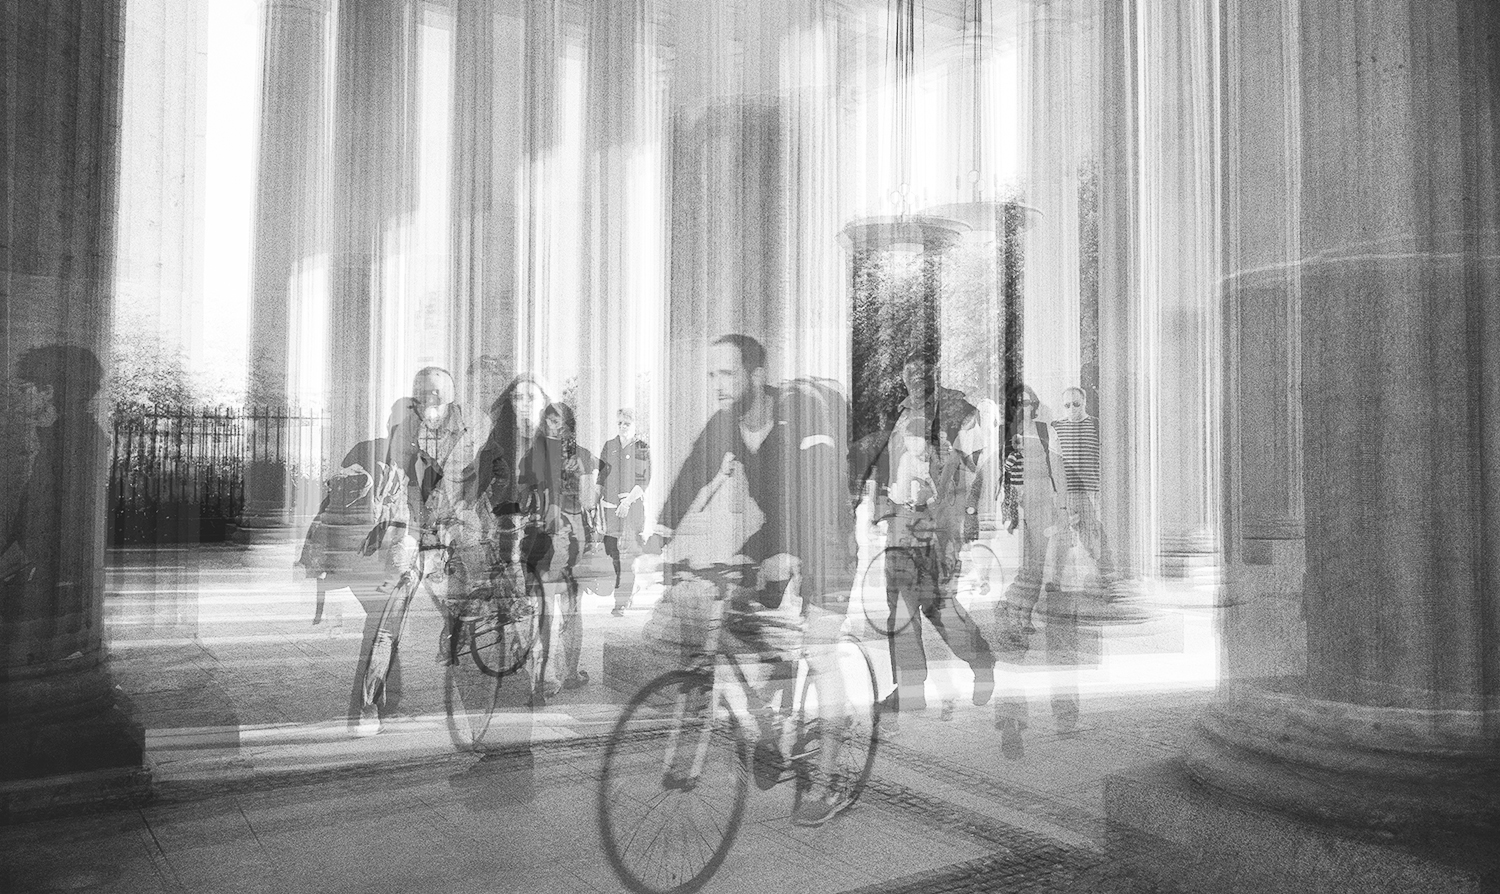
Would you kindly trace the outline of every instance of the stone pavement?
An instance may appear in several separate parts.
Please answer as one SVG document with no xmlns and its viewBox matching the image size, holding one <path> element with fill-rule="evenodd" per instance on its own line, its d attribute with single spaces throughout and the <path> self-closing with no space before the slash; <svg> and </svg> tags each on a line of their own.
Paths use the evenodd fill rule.
<svg viewBox="0 0 1500 894">
<path fill-rule="evenodd" d="M 636 642 L 648 608 L 611 618 L 605 597 L 585 597 L 585 665 L 594 682 L 533 713 L 516 706 L 510 746 L 483 759 L 459 748 L 436 652 L 437 612 L 419 601 L 404 645 L 402 696 L 376 737 L 351 737 L 348 710 L 367 607 L 351 594 L 330 595 L 321 625 L 311 625 L 315 587 L 274 556 L 253 567 L 227 546 L 114 558 L 106 604 L 116 681 L 147 732 L 148 755 L 157 779 L 153 801 L 137 808 L 0 828 L 0 891 L 622 891 L 599 847 L 594 802 L 602 743 L 624 694 L 603 685 L 603 644 Z M 1216 646 L 1209 609 L 1191 606 L 1191 594 L 1166 593 L 1154 602 L 1149 623 L 1101 633 L 1090 661 L 1070 667 L 1049 666 L 1043 653 L 998 669 L 999 695 L 991 707 L 970 705 L 970 675 L 930 633 L 929 709 L 902 716 L 899 729 L 882 742 L 869 789 L 857 806 L 820 829 L 794 827 L 788 787 L 752 792 L 745 826 L 707 891 L 1165 891 L 1141 867 L 1107 859 L 1102 780 L 1111 773 L 1170 759 L 1212 684 Z M 971 581 L 960 596 L 989 633 L 1008 558 L 999 542 L 989 581 Z M 1048 704 L 1058 691 L 1079 693 L 1078 727 L 1057 726 Z M 1002 753 L 995 720 L 1024 715 L 1028 728 Z M 862 595 L 884 599 L 875 574 Z M 955 702 L 952 720 L 940 720 L 944 697 Z M 591 555 L 585 569 L 601 572 L 603 556 Z M 875 638 L 876 663 L 890 682 Z"/>
</svg>

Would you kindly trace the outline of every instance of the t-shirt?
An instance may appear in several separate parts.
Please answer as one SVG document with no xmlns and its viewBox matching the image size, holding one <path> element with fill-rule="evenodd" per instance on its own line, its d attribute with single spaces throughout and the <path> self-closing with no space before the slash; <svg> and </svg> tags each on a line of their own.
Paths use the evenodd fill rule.
<svg viewBox="0 0 1500 894">
<path fill-rule="evenodd" d="M 1057 448 L 1062 456 L 1066 470 L 1068 491 L 1072 493 L 1097 493 L 1100 489 L 1100 435 L 1098 419 L 1092 416 L 1086 416 L 1079 421 L 1063 420 L 1054 421 L 1051 425 L 1056 436 Z"/>
</svg>

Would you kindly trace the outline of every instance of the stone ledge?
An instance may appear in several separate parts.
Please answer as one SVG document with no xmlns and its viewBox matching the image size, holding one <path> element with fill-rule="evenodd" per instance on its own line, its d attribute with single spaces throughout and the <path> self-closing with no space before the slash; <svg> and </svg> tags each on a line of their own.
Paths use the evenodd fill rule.
<svg viewBox="0 0 1500 894">
<path fill-rule="evenodd" d="M 1352 830 L 1316 824 L 1264 809 L 1205 788 L 1191 779 L 1180 761 L 1170 760 L 1106 778 L 1104 796 L 1110 859 L 1141 867 L 1169 884 L 1191 890 L 1251 894 L 1309 892 L 1320 894 L 1457 894 L 1464 891 L 1485 894 L 1500 891 L 1500 877 L 1492 846 L 1479 841 L 1415 842 L 1359 835 Z"/>
</svg>

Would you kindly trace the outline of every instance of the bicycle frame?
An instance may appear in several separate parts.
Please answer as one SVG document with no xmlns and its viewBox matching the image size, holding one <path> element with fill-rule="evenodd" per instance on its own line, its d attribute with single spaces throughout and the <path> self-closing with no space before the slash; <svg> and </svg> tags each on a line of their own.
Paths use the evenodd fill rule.
<svg viewBox="0 0 1500 894">
<path fill-rule="evenodd" d="M 704 647 L 700 655 L 706 664 L 712 663 L 712 682 L 709 690 L 708 721 L 693 746 L 694 752 L 687 780 L 696 780 L 702 772 L 708 754 L 709 740 L 725 709 L 747 730 L 760 731 L 759 722 L 750 706 L 750 683 L 740 656 L 720 650 L 719 645 L 730 582 L 719 575 L 712 575 L 718 590 L 710 614 Z M 789 755 L 795 742 L 796 725 L 785 721 L 802 715 L 809 665 L 805 646 L 798 649 L 790 705 L 771 703 L 780 726 L 778 743 L 781 755 Z M 679 739 L 687 715 L 689 694 L 685 692 L 678 696 L 663 762 L 664 772 L 669 774 L 677 764 L 677 753 L 682 744 Z"/>
</svg>

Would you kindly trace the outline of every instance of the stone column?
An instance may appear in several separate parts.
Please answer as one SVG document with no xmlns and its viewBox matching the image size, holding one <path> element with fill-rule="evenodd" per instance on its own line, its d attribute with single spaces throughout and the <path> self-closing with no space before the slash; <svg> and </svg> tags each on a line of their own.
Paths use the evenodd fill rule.
<svg viewBox="0 0 1500 894">
<path fill-rule="evenodd" d="M 1224 799 L 1168 782 L 1148 803 L 1137 799 L 1142 780 L 1113 777 L 1105 789 L 1109 818 L 1175 838 L 1221 878 L 1232 873 L 1239 889 L 1329 891 L 1490 890 L 1500 866 L 1493 846 L 1500 824 L 1500 618 L 1495 608 L 1500 519 L 1500 386 L 1493 354 L 1500 349 L 1500 194 L 1496 188 L 1500 146 L 1494 111 L 1500 101 L 1500 10 L 1484 0 L 1463 0 L 1443 5 L 1338 0 L 1302 3 L 1295 17 L 1300 111 L 1297 277 L 1302 309 L 1292 339 L 1301 339 L 1307 672 L 1290 677 L 1225 681 L 1185 756 L 1188 773 Z M 1272 0 L 1241 0 L 1240 9 L 1274 18 L 1280 6 Z"/>
<path fill-rule="evenodd" d="M 1218 275 L 1216 156 L 1214 11 L 1208 5 L 1165 0 L 1138 0 L 1134 16 L 1138 42 L 1139 186 L 1136 220 L 1143 308 L 1141 352 L 1146 396 L 1149 403 L 1150 503 L 1149 522 L 1161 573 L 1209 584 L 1217 579 L 1219 555 L 1217 532 L 1219 469 L 1216 392 L 1216 294 Z"/>
<path fill-rule="evenodd" d="M 1223 291 L 1226 486 L 1224 503 L 1225 561 L 1231 599 L 1221 608 L 1225 675 L 1251 678 L 1303 673 L 1307 632 L 1302 616 L 1303 549 L 1300 313 L 1299 234 L 1301 109 L 1296 0 L 1269 0 L 1228 5 L 1224 24 L 1223 243 L 1225 277 Z"/>
<path fill-rule="evenodd" d="M 387 327 L 403 319 L 396 312 L 404 290 L 399 262 L 407 220 L 415 204 L 414 175 L 416 148 L 416 12 L 410 0 L 365 0 L 339 6 L 336 42 L 336 77 L 330 223 L 330 361 L 328 369 L 331 449 L 337 456 L 370 437 L 383 437 L 391 399 L 405 394 L 415 370 L 390 368 L 402 358 L 389 356 Z"/>
<path fill-rule="evenodd" d="M 1500 491 L 1487 485 L 1500 470 L 1500 385 L 1491 353 L 1500 349 L 1500 196 L 1495 185 L 1500 149 L 1493 111 L 1500 98 L 1500 17 L 1492 4 L 1471 0 L 1440 7 L 1341 0 L 1301 8 L 1302 164 L 1300 275 L 1306 550 L 1307 668 L 1305 678 L 1272 687 L 1227 686 L 1220 705 L 1204 720 L 1204 744 L 1193 765 L 1202 777 L 1238 791 L 1253 781 L 1257 798 L 1296 811 L 1375 824 L 1500 821 L 1500 613 L 1495 612 Z"/>
<path fill-rule="evenodd" d="M 327 166 L 325 89 L 330 0 L 271 0 L 265 5 L 263 77 L 251 302 L 248 404 L 255 408 L 281 410 L 294 402 L 292 372 L 304 306 L 324 288 L 321 266 L 323 214 Z M 284 426 L 267 425 L 267 417 L 259 413 L 248 423 L 254 430 L 247 433 L 274 455 L 248 465 L 245 471 L 245 506 L 234 533 L 236 542 L 254 546 L 277 544 L 296 537 L 292 507 L 291 469 L 285 459 L 291 452 Z M 335 453 L 348 449 L 334 445 Z"/>
<path fill-rule="evenodd" d="M 52 0 L 0 5 L 0 58 L 7 59 L 0 99 L 0 171 L 6 190 L 0 229 L 0 353 L 8 381 L 30 387 L 11 392 L 0 425 L 0 445 L 14 464 L 0 494 L 0 821 L 10 821 L 30 812 L 142 795 L 150 778 L 142 766 L 142 730 L 115 707 L 102 633 L 103 563 L 108 437 L 99 424 L 97 399 L 111 336 L 123 30 L 123 3 Z"/>
<path fill-rule="evenodd" d="M 1089 131 L 1091 125 L 1085 39 L 1088 25 L 1077 4 L 1039 0 L 1022 6 L 1021 65 L 1026 122 L 1025 202 L 1040 211 L 1026 235 L 1027 268 L 1023 335 L 1024 379 L 1054 414 L 1060 413 L 1060 390 L 1080 383 L 1080 260 L 1079 175 L 1087 152 L 1092 148 Z"/>
<path fill-rule="evenodd" d="M 715 0 L 678 9 L 673 23 L 676 54 L 668 141 L 670 181 L 667 351 L 663 372 L 667 380 L 664 426 L 658 428 L 658 473 L 669 481 L 713 408 L 705 384 L 708 339 L 724 332 L 743 332 L 764 341 L 771 356 L 770 378 L 778 381 L 795 362 L 785 335 L 788 200 L 785 113 L 780 88 L 779 52 L 786 21 L 784 4 L 771 2 L 746 15 L 728 0 Z"/>
<path fill-rule="evenodd" d="M 658 4 L 644 0 L 590 6 L 584 135 L 585 198 L 583 212 L 587 259 L 585 305 L 580 318 L 579 394 L 580 430 L 593 450 L 616 433 L 615 410 L 636 403 L 638 378 L 657 366 L 663 342 L 660 326 L 650 327 L 648 322 L 663 319 L 665 246 L 664 86 L 661 51 L 657 37 Z"/>
<path fill-rule="evenodd" d="M 453 263 L 452 338 L 455 368 L 469 408 L 482 415 L 516 368 L 517 267 L 516 262 L 517 188 L 515 173 L 521 166 L 521 130 L 513 125 L 521 111 L 521 79 L 515 76 L 515 60 L 522 54 L 522 10 L 519 1 L 499 4 L 486 0 L 454 0 L 452 259 Z M 483 376 L 463 375 L 464 368 L 483 355 L 493 359 L 492 381 L 483 381 Z"/>
<path fill-rule="evenodd" d="M 1140 350 L 1145 320 L 1139 273 L 1141 235 L 1138 227 L 1140 146 L 1139 133 L 1137 2 L 1100 3 L 1096 78 L 1098 86 L 1099 256 L 1099 414 L 1102 444 L 1101 507 L 1111 560 L 1122 582 L 1139 580 L 1152 566 L 1149 530 L 1150 432 L 1145 360 Z"/>
</svg>

